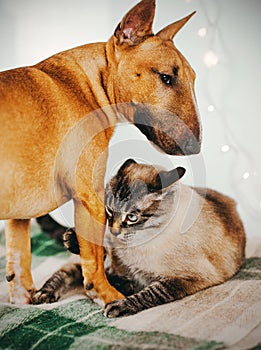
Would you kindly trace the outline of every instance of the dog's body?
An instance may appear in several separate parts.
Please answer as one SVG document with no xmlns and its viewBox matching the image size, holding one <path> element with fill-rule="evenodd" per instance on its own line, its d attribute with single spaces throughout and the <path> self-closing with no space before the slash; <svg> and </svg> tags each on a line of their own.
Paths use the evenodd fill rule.
<svg viewBox="0 0 261 350">
<path fill-rule="evenodd" d="M 34 290 L 30 269 L 31 260 L 29 227 L 30 219 L 48 213 L 73 197 L 75 208 L 75 223 L 81 254 L 82 267 L 85 287 L 89 290 L 93 289 L 92 297 L 98 296 L 104 304 L 122 296 L 106 280 L 103 268 L 103 250 L 102 245 L 105 216 L 103 204 L 104 182 L 108 146 L 119 113 L 136 126 L 155 144 L 165 152 L 171 154 L 189 154 L 198 153 L 200 148 L 200 128 L 193 89 L 194 73 L 185 59 L 173 45 L 172 38 L 187 21 L 190 16 L 167 27 L 154 36 L 151 29 L 155 10 L 154 0 L 143 0 L 128 13 L 117 28 L 113 37 L 106 43 L 90 44 L 58 54 L 32 67 L 21 68 L 0 73 L 0 114 L 1 122 L 0 135 L 1 139 L 0 160 L 0 219 L 8 220 L 6 224 L 7 266 L 7 277 L 10 287 L 10 298 L 12 302 L 19 303 L 29 302 Z"/>
</svg>

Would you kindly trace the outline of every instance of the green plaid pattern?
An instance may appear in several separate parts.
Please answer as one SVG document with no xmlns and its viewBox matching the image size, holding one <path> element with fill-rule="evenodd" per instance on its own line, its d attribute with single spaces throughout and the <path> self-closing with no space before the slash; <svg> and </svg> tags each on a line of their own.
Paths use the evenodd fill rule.
<svg viewBox="0 0 261 350">
<path fill-rule="evenodd" d="M 56 303 L 48 305 L 17 307 L 6 302 L 7 285 L 5 278 L 4 235 L 0 233 L 0 300 L 3 300 L 0 304 L 0 349 L 29 350 L 35 349 L 39 350 L 95 349 L 165 349 L 177 350 L 190 349 L 196 350 L 229 348 L 224 342 L 211 339 L 198 339 L 197 334 L 193 336 L 183 336 L 160 331 L 140 331 L 137 325 L 137 331 L 120 329 L 125 327 L 124 322 L 136 318 L 141 321 L 143 313 L 115 321 L 105 318 L 100 307 L 88 300 L 84 296 L 72 297 Z M 67 260 L 69 255 L 61 246 L 41 232 L 37 232 L 37 227 L 32 229 L 33 270 L 40 271 L 47 259 L 51 256 L 61 263 Z M 253 258 L 247 259 L 239 274 L 232 280 L 260 280 L 261 258 Z M 164 323 L 165 319 L 161 317 L 157 322 Z M 255 343 L 255 349 L 261 348 Z M 146 310 L 147 315 L 151 310 Z M 165 310 L 168 305 L 164 305 Z"/>
</svg>

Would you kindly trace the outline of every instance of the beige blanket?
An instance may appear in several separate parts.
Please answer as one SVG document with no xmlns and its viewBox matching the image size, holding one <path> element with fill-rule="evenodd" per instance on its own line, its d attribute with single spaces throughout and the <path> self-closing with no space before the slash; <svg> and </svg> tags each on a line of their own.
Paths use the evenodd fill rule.
<svg viewBox="0 0 261 350">
<path fill-rule="evenodd" d="M 140 331 L 154 331 L 165 332 L 186 337 L 215 341 L 225 343 L 230 350 L 250 349 L 259 343 L 261 348 L 261 258 L 261 242 L 261 238 L 256 238 L 248 241 L 247 248 L 247 259 L 245 264 L 238 275 L 231 280 L 221 285 L 211 288 L 188 297 L 182 300 L 161 306 L 148 310 L 133 316 L 118 320 L 112 324 L 121 329 Z"/>
<path fill-rule="evenodd" d="M 90 301 L 82 294 L 66 298 L 54 304 L 36 306 L 28 306 L 19 308 L 8 303 L 7 283 L 5 279 L 5 270 L 4 243 L 3 234 L 0 235 L 0 349 L 9 349 L 19 350 L 32 349 L 43 350 L 50 349 L 54 350 L 81 349 L 153 349 L 180 350 L 227 349 L 232 350 L 261 349 L 261 238 L 250 239 L 247 248 L 247 258 L 240 272 L 232 279 L 221 285 L 209 289 L 175 302 L 147 310 L 136 315 L 115 320 L 108 319 L 103 316 L 101 309 Z M 35 232 L 32 237 L 33 255 L 33 275 L 38 287 L 57 269 L 69 259 L 69 254 L 60 246 L 40 232 Z"/>
</svg>

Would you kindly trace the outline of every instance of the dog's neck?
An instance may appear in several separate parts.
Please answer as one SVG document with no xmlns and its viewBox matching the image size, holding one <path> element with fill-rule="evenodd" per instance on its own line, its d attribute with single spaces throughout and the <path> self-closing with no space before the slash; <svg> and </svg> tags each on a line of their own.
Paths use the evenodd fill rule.
<svg viewBox="0 0 261 350">
<path fill-rule="evenodd" d="M 115 90 L 118 84 L 118 67 L 121 57 L 117 45 L 115 36 L 112 36 L 105 44 L 105 55 L 106 59 L 109 64 L 105 73 L 104 72 L 105 82 L 106 88 L 109 99 L 115 108 L 115 110 L 117 113 L 117 122 L 125 122 L 127 121 L 133 123 L 135 110 L 135 106 L 132 102 L 129 96 L 124 96 Z"/>
<path fill-rule="evenodd" d="M 112 88 L 110 88 L 108 78 L 110 70 L 108 63 L 106 48 L 106 43 L 95 43 L 81 46 L 75 48 L 55 55 L 39 63 L 36 68 L 46 73 L 51 77 L 68 87 L 74 92 L 78 99 L 81 98 L 82 102 L 82 109 L 77 115 L 78 121 L 83 118 L 88 114 L 98 110 L 102 108 L 107 116 L 107 121 L 110 126 L 115 126 L 117 123 L 117 117 L 113 107 L 117 102 L 114 97 Z"/>
<path fill-rule="evenodd" d="M 119 58 L 115 49 L 115 39 L 113 35 L 108 42 L 102 42 L 81 46 L 64 53 L 70 57 L 72 57 L 79 65 L 83 70 L 87 78 L 87 80 L 92 82 L 91 89 L 93 95 L 98 105 L 96 109 L 103 108 L 110 122 L 110 126 L 114 126 L 119 122 L 126 119 L 130 121 L 133 119 L 134 109 L 130 101 L 122 102 L 115 92 L 115 73 L 117 69 Z M 121 119 L 124 114 L 125 119 Z"/>
<path fill-rule="evenodd" d="M 95 102 L 98 103 L 98 107 L 93 109 L 103 108 L 106 112 L 110 121 L 110 125 L 114 126 L 117 122 L 117 118 L 113 110 L 110 106 L 114 106 L 117 102 L 115 99 L 113 89 L 110 85 L 109 79 L 108 78 L 110 74 L 110 67 L 108 64 L 109 61 L 107 56 L 106 43 L 101 42 L 101 43 L 88 44 L 74 49 L 69 52 L 83 70 L 86 76 L 87 80 L 92 82 L 91 87 L 92 94 L 95 98 Z"/>
</svg>

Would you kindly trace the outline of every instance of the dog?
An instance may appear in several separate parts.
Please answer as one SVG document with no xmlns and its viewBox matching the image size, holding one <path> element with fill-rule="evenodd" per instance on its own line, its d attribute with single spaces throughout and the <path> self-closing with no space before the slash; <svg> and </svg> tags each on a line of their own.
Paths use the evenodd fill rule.
<svg viewBox="0 0 261 350">
<path fill-rule="evenodd" d="M 195 74 L 189 64 L 173 43 L 174 36 L 183 27 L 193 14 L 167 26 L 155 35 L 152 31 L 156 0 L 142 0 L 125 15 L 108 42 L 89 44 L 59 53 L 33 66 L 2 72 L 0 76 L 0 112 L 1 122 L 0 135 L 1 139 L 0 160 L 1 172 L 0 207 L 1 219 L 6 220 L 6 278 L 9 284 L 10 302 L 20 304 L 29 303 L 35 291 L 31 272 L 30 219 L 46 214 L 73 198 L 76 231 L 79 244 L 84 284 L 87 293 L 91 298 L 104 304 L 123 297 L 106 279 L 103 266 L 104 253 L 102 244 L 106 218 L 103 203 L 105 174 L 108 145 L 116 124 L 122 118 L 133 124 L 160 150 L 171 155 L 199 154 L 201 142 L 201 129 L 194 91 Z"/>
</svg>

